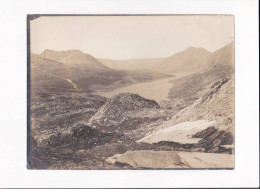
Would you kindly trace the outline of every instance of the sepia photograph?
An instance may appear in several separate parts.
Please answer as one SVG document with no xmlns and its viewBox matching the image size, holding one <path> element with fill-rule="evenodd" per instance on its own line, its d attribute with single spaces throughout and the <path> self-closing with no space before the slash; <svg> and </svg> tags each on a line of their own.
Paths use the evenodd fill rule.
<svg viewBox="0 0 260 192">
<path fill-rule="evenodd" d="M 234 117 L 235 105 L 235 84 L 234 15 L 29 15 L 27 20 L 28 74 L 27 169 L 76 170 L 110 170 L 177 169 L 235 169 L 235 121 Z"/>
</svg>

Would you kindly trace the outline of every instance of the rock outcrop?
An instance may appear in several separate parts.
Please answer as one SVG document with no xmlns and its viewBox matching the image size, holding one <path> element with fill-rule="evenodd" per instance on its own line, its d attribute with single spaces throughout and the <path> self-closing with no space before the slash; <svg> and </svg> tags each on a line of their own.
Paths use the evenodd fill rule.
<svg viewBox="0 0 260 192">
<path fill-rule="evenodd" d="M 232 154 L 233 152 L 231 148 L 223 148 L 222 145 L 231 145 L 234 143 L 234 139 L 233 135 L 229 132 L 223 131 L 224 130 L 219 130 L 214 127 L 210 127 L 202 131 L 198 132 L 191 137 L 196 138 L 202 138 L 198 143 L 193 146 L 196 148 L 204 148 L 205 150 L 205 152 L 216 152 L 214 153 L 226 152 Z"/>
<path fill-rule="evenodd" d="M 128 151 L 123 154 L 117 154 L 113 156 L 106 159 L 106 161 L 112 164 L 122 167 L 132 168 L 139 169 L 172 169 L 193 168 L 230 168 L 230 169 L 234 168 L 234 159 L 233 155 L 227 154 L 199 153 L 201 152 L 190 152 L 168 151 L 163 151 L 140 150 L 136 151 Z"/>
<path fill-rule="evenodd" d="M 178 156 L 176 152 L 172 151 L 158 151 L 144 150 L 140 150 L 138 151 L 127 151 L 126 153 L 122 154 L 117 154 L 113 156 L 108 158 L 106 161 L 122 167 L 127 166 L 128 166 L 139 169 L 162 169 L 168 168 L 166 169 L 173 168 L 188 168 L 188 167 L 181 163 L 180 157 Z"/>
<path fill-rule="evenodd" d="M 92 127 L 106 131 L 129 130 L 133 130 L 139 128 L 143 124 L 154 121 L 160 118 L 164 115 L 161 113 L 159 105 L 153 100 L 149 100 L 142 97 L 136 94 L 128 93 L 120 93 L 111 98 L 109 98 L 106 102 L 93 117 L 89 120 L 88 125 L 92 126 Z"/>
</svg>

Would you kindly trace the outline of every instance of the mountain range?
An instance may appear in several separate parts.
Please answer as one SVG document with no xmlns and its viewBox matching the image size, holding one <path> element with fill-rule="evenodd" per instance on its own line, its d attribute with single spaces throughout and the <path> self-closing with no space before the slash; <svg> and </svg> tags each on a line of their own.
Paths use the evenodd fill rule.
<svg viewBox="0 0 260 192">
<path fill-rule="evenodd" d="M 166 77 L 166 75 L 160 73 L 143 71 L 132 71 L 112 69 L 104 65 L 92 56 L 84 53 L 78 50 L 62 51 L 45 50 L 44 52 L 38 55 L 36 54 L 31 54 L 31 87 L 34 91 L 32 92 L 61 92 L 59 91 L 68 92 L 91 92 L 101 90 L 107 90 L 123 86 L 129 85 L 133 83 L 150 81 L 155 78 Z"/>
<path fill-rule="evenodd" d="M 183 74 L 189 74 L 197 72 L 205 69 L 210 67 L 215 64 L 220 63 L 227 63 L 231 64 L 233 60 L 230 56 L 233 50 L 231 49 L 235 44 L 232 42 L 220 49 L 212 53 L 202 47 L 198 48 L 194 47 L 190 47 L 183 51 L 174 54 L 168 57 L 162 58 L 151 58 L 122 60 L 102 59 L 97 59 L 106 66 L 113 69 L 128 70 L 148 70 L 162 73 Z"/>
</svg>

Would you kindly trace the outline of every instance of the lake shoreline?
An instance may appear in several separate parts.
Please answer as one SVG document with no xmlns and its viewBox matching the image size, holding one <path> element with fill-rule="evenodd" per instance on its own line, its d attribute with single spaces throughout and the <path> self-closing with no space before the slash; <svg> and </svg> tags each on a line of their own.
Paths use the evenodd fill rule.
<svg viewBox="0 0 260 192">
<path fill-rule="evenodd" d="M 100 91 L 96 94 L 98 94 L 102 96 L 110 98 L 119 93 L 130 93 L 137 94 L 145 98 L 149 99 L 154 100 L 157 102 L 166 101 L 170 101 L 170 98 L 168 98 L 168 94 L 173 85 L 171 81 L 182 77 L 186 75 L 184 74 L 174 74 L 174 77 L 170 77 L 162 78 L 147 82 L 137 83 L 136 83 L 122 87 L 117 88 L 111 91 Z"/>
</svg>

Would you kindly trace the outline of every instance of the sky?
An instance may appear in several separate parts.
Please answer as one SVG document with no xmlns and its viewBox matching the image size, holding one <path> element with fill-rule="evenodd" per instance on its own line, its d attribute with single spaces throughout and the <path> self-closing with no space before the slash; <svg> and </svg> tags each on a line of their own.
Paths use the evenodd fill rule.
<svg viewBox="0 0 260 192">
<path fill-rule="evenodd" d="M 64 51 L 74 49 L 80 50 L 84 52 L 92 55 L 97 58 L 118 59 L 149 58 L 156 58 L 167 57 L 191 47 L 202 47 L 211 52 L 213 52 L 234 40 L 234 23 L 233 16 L 223 15 L 200 15 L 178 16 L 173 16 L 43 16 L 30 21 L 30 29 L 31 51 L 33 53 L 39 54 L 46 49 L 50 49 L 58 51 Z"/>
</svg>

